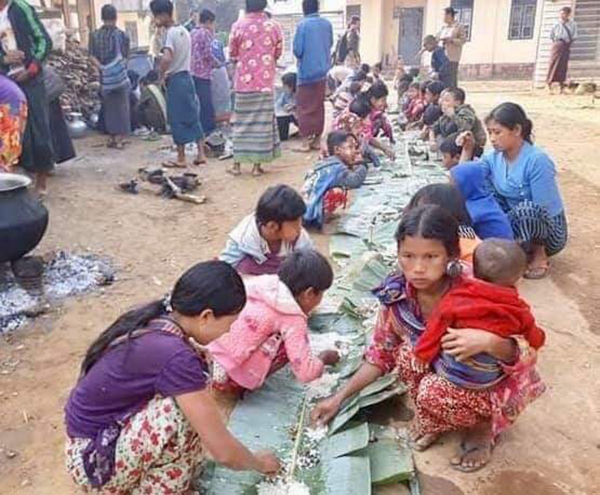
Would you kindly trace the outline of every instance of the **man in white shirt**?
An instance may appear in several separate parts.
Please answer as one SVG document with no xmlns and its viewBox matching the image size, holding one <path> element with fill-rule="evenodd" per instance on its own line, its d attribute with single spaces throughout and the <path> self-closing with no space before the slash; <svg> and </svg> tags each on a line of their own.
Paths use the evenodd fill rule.
<svg viewBox="0 0 600 495">
<path fill-rule="evenodd" d="M 454 8 L 449 7 L 444 10 L 444 25 L 438 34 L 437 38 L 443 45 L 449 61 L 449 78 L 451 87 L 458 87 L 458 69 L 462 52 L 462 46 L 466 43 L 467 39 L 465 28 L 456 19 L 456 12 Z"/>
<path fill-rule="evenodd" d="M 559 83 L 561 94 L 564 88 L 567 75 L 571 46 L 574 41 L 577 37 L 577 24 L 570 19 L 572 11 L 571 7 L 563 7 L 560 12 L 560 20 L 552 29 L 550 33 L 550 37 L 553 42 L 547 79 L 548 88 L 551 92 L 554 83 Z"/>
</svg>

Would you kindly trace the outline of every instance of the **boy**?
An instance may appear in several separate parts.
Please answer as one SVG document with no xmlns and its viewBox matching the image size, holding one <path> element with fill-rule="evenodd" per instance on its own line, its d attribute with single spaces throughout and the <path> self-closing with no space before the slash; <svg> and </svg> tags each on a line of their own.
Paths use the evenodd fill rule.
<svg viewBox="0 0 600 495">
<path fill-rule="evenodd" d="M 298 125 L 295 115 L 296 107 L 296 97 L 297 77 L 296 73 L 290 72 L 282 75 L 281 79 L 283 88 L 279 96 L 276 101 L 276 116 L 280 139 L 282 141 L 287 141 L 290 136 L 289 132 L 291 123 Z"/>
<path fill-rule="evenodd" d="M 326 220 L 326 215 L 333 213 L 336 207 L 345 202 L 346 190 L 358 188 L 363 184 L 367 174 L 367 166 L 363 164 L 356 165 L 358 153 L 356 138 L 345 131 L 332 131 L 327 138 L 328 158 L 318 163 L 306 176 L 302 192 L 307 204 L 307 209 L 303 217 L 305 225 L 321 229 Z M 342 188 L 341 192 L 335 191 Z"/>
<path fill-rule="evenodd" d="M 460 163 L 461 156 L 463 151 L 462 147 L 457 145 L 456 141 L 459 134 L 457 133 L 453 133 L 444 139 L 440 145 L 439 150 L 442 155 L 442 164 L 448 171 Z"/>
<path fill-rule="evenodd" d="M 312 241 L 302 226 L 302 218 L 306 210 L 306 206 L 301 196 L 291 187 L 284 185 L 277 185 L 267 189 L 260 198 L 256 210 L 240 222 L 229 235 L 225 248 L 220 255 L 219 259 L 232 265 L 242 275 L 276 274 L 285 256 L 297 249 L 309 249 L 313 247 Z"/>
<path fill-rule="evenodd" d="M 185 152 L 186 143 L 197 142 L 197 157 L 194 161 L 195 166 L 206 163 L 206 159 L 204 151 L 204 136 L 199 117 L 199 105 L 193 80 L 191 74 L 191 40 L 189 32 L 183 26 L 175 25 L 173 18 L 173 3 L 169 0 L 152 0 L 150 6 L 156 26 L 166 28 L 166 40 L 161 52 L 159 70 L 166 83 L 167 111 L 169 123 L 174 141 L 177 147 L 177 161 L 164 163 L 164 167 L 187 167 Z"/>
<path fill-rule="evenodd" d="M 477 116 L 475 110 L 469 105 L 465 103 L 466 95 L 464 91 L 460 88 L 448 88 L 444 93 L 442 100 L 442 111 L 456 124 L 457 132 L 472 132 L 475 139 L 476 148 L 473 156 L 480 157 L 483 153 L 487 138 L 485 130 L 481 121 Z"/>
<path fill-rule="evenodd" d="M 432 76 L 436 77 L 446 88 L 452 86 L 450 63 L 443 48 L 439 46 L 436 38 L 432 35 L 427 35 L 424 40 L 423 45 L 424 50 L 431 53 L 431 62 Z"/>
</svg>

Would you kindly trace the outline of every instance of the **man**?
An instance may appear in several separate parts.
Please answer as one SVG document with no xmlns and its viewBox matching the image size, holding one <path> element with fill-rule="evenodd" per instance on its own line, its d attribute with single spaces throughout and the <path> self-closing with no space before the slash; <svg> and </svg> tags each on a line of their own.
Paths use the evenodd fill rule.
<svg viewBox="0 0 600 495">
<path fill-rule="evenodd" d="M 573 42 L 577 37 L 577 24 L 573 21 L 569 19 L 572 11 L 570 7 L 562 7 L 560 14 L 560 21 L 551 29 L 550 37 L 553 42 L 547 79 L 548 89 L 552 92 L 552 85 L 557 82 L 560 87 L 561 94 L 564 89 L 568 68 L 571 46 Z"/>
<path fill-rule="evenodd" d="M 199 16 L 200 15 L 198 11 L 193 11 L 189 19 L 183 25 L 190 33 L 199 26 Z"/>
<path fill-rule="evenodd" d="M 346 38 L 346 46 L 347 54 L 346 52 L 345 62 L 347 66 L 354 69 L 358 69 L 361 63 L 360 50 L 360 18 L 357 16 L 352 16 L 347 33 L 345 34 Z"/>
<path fill-rule="evenodd" d="M 193 161 L 196 166 L 207 162 L 204 152 L 204 137 L 199 118 L 199 105 L 190 71 L 191 67 L 191 41 L 189 32 L 183 26 L 175 25 L 173 18 L 173 3 L 169 0 L 152 0 L 149 5 L 157 27 L 164 27 L 166 31 L 166 37 L 159 63 L 159 72 L 166 81 L 167 111 L 169 124 L 177 150 L 177 161 L 164 163 L 168 167 L 186 167 L 185 145 L 196 141 L 197 147 L 197 158 Z"/>
<path fill-rule="evenodd" d="M 101 10 L 102 27 L 91 34 L 89 44 L 89 52 L 93 65 L 102 73 L 102 68 L 113 62 L 118 58 L 127 59 L 130 49 L 130 41 L 126 33 L 117 27 L 117 10 L 112 4 L 105 4 Z M 110 89 L 105 88 L 106 81 L 102 82 L 102 108 L 105 132 L 109 135 L 107 148 L 124 149 L 124 138 L 131 133 L 131 118 L 130 93 L 131 86 L 126 81 L 121 87 Z"/>
<path fill-rule="evenodd" d="M 212 48 L 214 40 L 214 30 L 216 18 L 215 14 L 211 11 L 207 9 L 203 9 L 200 15 L 198 27 L 192 31 L 191 35 L 192 51 L 192 74 L 196 91 L 200 105 L 200 119 L 203 131 L 208 136 L 216 129 L 215 118 L 215 113 L 212 100 L 211 81 L 211 76 L 212 70 L 220 65 L 219 61 L 215 56 Z"/>
<path fill-rule="evenodd" d="M 42 67 L 52 47 L 51 39 L 33 8 L 24 0 L 0 0 L 0 19 L 5 19 L 0 24 L 0 70 L 15 81 L 26 96 L 28 109 L 28 116 L 24 135 L 22 152 L 19 165 L 35 175 L 35 190 L 42 198 L 46 193 L 47 176 L 53 169 L 54 163 L 49 122 L 48 102 L 42 75 Z"/>
<path fill-rule="evenodd" d="M 451 7 L 444 9 L 444 26 L 440 31 L 437 38 L 442 43 L 449 61 L 449 73 L 448 80 L 451 87 L 458 87 L 458 70 L 463 46 L 467 40 L 465 28 L 455 19 L 456 15 L 456 11 Z"/>
<path fill-rule="evenodd" d="M 296 102 L 296 115 L 299 125 L 300 133 L 304 141 L 303 146 L 299 151 L 309 152 L 320 148 L 320 139 L 324 129 L 325 115 L 325 99 L 327 75 L 330 68 L 330 55 L 333 42 L 333 27 L 329 21 L 319 16 L 319 0 L 303 0 L 302 6 L 305 17 L 298 26 L 294 39 L 293 50 L 298 63 Z"/>
</svg>

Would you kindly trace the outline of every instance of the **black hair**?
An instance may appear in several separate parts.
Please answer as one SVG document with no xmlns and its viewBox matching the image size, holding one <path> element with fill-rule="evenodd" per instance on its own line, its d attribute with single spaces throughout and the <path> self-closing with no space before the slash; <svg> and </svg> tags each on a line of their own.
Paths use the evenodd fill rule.
<svg viewBox="0 0 600 495">
<path fill-rule="evenodd" d="M 427 86 L 426 90 L 433 94 L 434 96 L 438 96 L 443 92 L 445 88 L 444 84 L 438 81 L 433 81 Z"/>
<path fill-rule="evenodd" d="M 445 14 L 451 15 L 453 19 L 454 18 L 455 18 L 457 11 L 452 7 L 448 7 L 444 9 Z"/>
<path fill-rule="evenodd" d="M 115 21 L 117 18 L 117 9 L 111 4 L 106 4 L 102 6 L 101 11 L 101 17 L 102 21 Z"/>
<path fill-rule="evenodd" d="M 306 205 L 299 193 L 289 186 L 280 184 L 268 188 L 261 196 L 258 202 L 255 214 L 258 225 L 265 225 L 272 221 L 280 225 L 285 222 L 294 221 L 302 217 L 306 211 Z"/>
<path fill-rule="evenodd" d="M 150 3 L 150 10 L 154 16 L 165 14 L 171 17 L 173 14 L 173 3 L 169 0 L 152 0 Z"/>
<path fill-rule="evenodd" d="M 378 99 L 389 96 L 389 91 L 386 84 L 382 81 L 375 81 L 365 94 L 370 98 Z"/>
<path fill-rule="evenodd" d="M 358 81 L 354 81 L 349 84 L 348 88 L 348 92 L 352 95 L 356 95 L 361 91 L 362 87 L 362 83 Z"/>
<path fill-rule="evenodd" d="M 493 120 L 502 126 L 514 131 L 517 125 L 521 127 L 521 135 L 524 140 L 530 143 L 533 143 L 533 123 L 527 116 L 523 108 L 518 104 L 510 102 L 505 102 L 493 109 L 485 119 L 486 124 Z"/>
<path fill-rule="evenodd" d="M 424 38 L 423 43 L 424 45 L 430 43 L 432 43 L 436 45 L 437 47 L 438 43 L 438 42 L 435 36 L 433 35 L 428 35 Z"/>
<path fill-rule="evenodd" d="M 456 87 L 451 87 L 453 88 L 447 88 L 446 91 L 453 96 L 453 98 L 461 104 L 464 104 L 466 100 L 466 94 L 464 90 L 460 88 Z"/>
<path fill-rule="evenodd" d="M 367 73 L 362 71 L 361 69 L 351 76 L 350 77 L 351 80 L 355 82 L 361 82 L 366 80 L 367 78 Z"/>
<path fill-rule="evenodd" d="M 317 251 L 310 249 L 293 250 L 295 251 L 288 255 L 281 265 L 278 271 L 278 277 L 290 290 L 294 297 L 297 297 L 305 291 L 310 288 L 319 293 L 323 292 L 330 288 L 333 282 L 334 274 L 331 266 L 327 259 Z"/>
<path fill-rule="evenodd" d="M 517 242 L 505 239 L 488 238 L 477 246 L 473 254 L 473 266 L 474 276 L 479 279 L 492 283 L 502 285 L 512 285 L 520 278 L 521 278 L 527 267 L 527 256 L 525 252 Z"/>
<path fill-rule="evenodd" d="M 355 24 L 360 22 L 360 17 L 356 15 L 351 16 L 350 25 Z"/>
<path fill-rule="evenodd" d="M 292 89 L 294 93 L 296 92 L 297 82 L 297 77 L 296 73 L 290 72 L 291 73 L 286 73 L 282 75 L 281 80 L 283 85 L 292 88 Z"/>
<path fill-rule="evenodd" d="M 349 111 L 355 114 L 359 117 L 363 119 L 368 116 L 372 109 L 371 103 L 365 93 L 361 93 L 350 103 L 349 107 Z"/>
<path fill-rule="evenodd" d="M 215 22 L 216 18 L 215 14 L 210 10 L 205 8 L 200 12 L 200 16 L 199 19 L 200 23 L 205 24 L 211 22 Z"/>
<path fill-rule="evenodd" d="M 175 284 L 170 301 L 172 309 L 185 316 L 196 316 L 207 310 L 212 310 L 215 317 L 237 314 L 242 310 L 246 302 L 246 293 L 241 277 L 231 266 L 224 262 L 215 260 L 198 263 L 186 271 Z M 158 299 L 147 304 L 130 310 L 122 315 L 95 340 L 88 349 L 81 367 L 82 376 L 86 374 L 108 349 L 123 342 L 129 342 L 136 330 L 144 328 L 151 320 L 167 314 L 166 303 Z"/>
<path fill-rule="evenodd" d="M 384 70 L 383 69 L 383 65 L 382 62 L 377 62 L 379 63 L 374 64 L 374 68 L 379 70 L 380 71 Z"/>
<path fill-rule="evenodd" d="M 267 0 L 245 0 L 246 7 L 245 9 L 247 13 L 261 12 L 264 11 L 267 7 Z"/>
<path fill-rule="evenodd" d="M 442 115 L 443 113 L 440 106 L 436 104 L 428 104 L 423 114 L 423 123 L 427 126 L 433 126 Z"/>
<path fill-rule="evenodd" d="M 313 14 L 319 12 L 319 0 L 303 0 L 302 5 L 303 14 L 307 16 L 308 15 Z"/>
<path fill-rule="evenodd" d="M 138 86 L 140 79 L 140 78 L 139 74 L 135 71 L 131 69 L 130 69 L 128 70 L 127 71 L 127 75 L 129 79 L 131 86 L 131 90 L 136 90 Z"/>
<path fill-rule="evenodd" d="M 407 211 L 413 209 L 426 205 L 436 205 L 442 208 L 461 225 L 471 225 L 472 221 L 466 207 L 465 201 L 457 187 L 449 183 L 438 183 L 427 185 L 418 190 L 411 199 L 406 209 Z"/>
<path fill-rule="evenodd" d="M 440 206 L 430 204 L 408 210 L 403 214 L 395 235 L 396 240 L 399 246 L 407 237 L 414 237 L 416 236 L 432 240 L 437 240 L 443 243 L 449 257 L 458 257 L 460 253 L 459 240 L 459 224 L 455 219 Z"/>
<path fill-rule="evenodd" d="M 413 88 L 419 90 L 420 92 L 421 88 L 421 84 L 418 82 L 412 82 L 411 84 L 410 82 L 409 88 Z"/>
<path fill-rule="evenodd" d="M 332 156 L 335 154 L 335 148 L 345 143 L 348 139 L 352 137 L 351 134 L 345 131 L 337 130 L 338 131 L 333 131 L 328 134 L 327 139 L 327 147 L 329 155 Z"/>
<path fill-rule="evenodd" d="M 453 133 L 446 137 L 440 145 L 439 149 L 441 153 L 446 153 L 451 155 L 453 157 L 462 155 L 462 147 L 456 144 L 456 140 L 460 133 Z"/>
<path fill-rule="evenodd" d="M 566 6 L 561 9 L 561 10 L 570 15 L 572 12 L 572 11 L 571 7 Z"/>
<path fill-rule="evenodd" d="M 371 70 L 371 68 L 369 64 L 363 63 L 360 66 L 359 70 L 365 73 L 365 74 L 369 74 Z"/>
<path fill-rule="evenodd" d="M 140 83 L 146 85 L 147 85 L 158 82 L 160 78 L 159 73 L 156 69 L 151 69 L 144 77 L 140 79 Z"/>
</svg>

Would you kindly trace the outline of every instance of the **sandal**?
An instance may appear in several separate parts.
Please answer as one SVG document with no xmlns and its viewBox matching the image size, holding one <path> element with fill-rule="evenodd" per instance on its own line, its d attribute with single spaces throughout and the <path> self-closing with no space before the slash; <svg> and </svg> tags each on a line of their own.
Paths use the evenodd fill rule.
<svg viewBox="0 0 600 495">
<path fill-rule="evenodd" d="M 460 459 L 460 463 L 456 464 L 451 461 L 451 466 L 458 471 L 465 473 L 472 473 L 480 470 L 488 464 L 491 459 L 491 456 L 493 448 L 491 444 L 485 445 L 475 445 L 472 447 L 466 449 Z M 468 465 L 464 465 L 465 457 L 480 452 L 486 452 L 487 454 L 479 460 L 473 462 L 473 464 Z"/>
<path fill-rule="evenodd" d="M 242 173 L 240 168 L 238 164 L 238 166 L 235 165 L 231 167 L 226 169 L 226 173 L 227 173 L 235 177 L 237 177 L 241 175 Z"/>
<path fill-rule="evenodd" d="M 534 280 L 539 280 L 545 278 L 548 274 L 550 267 L 549 263 L 547 265 L 535 267 L 528 268 L 523 276 L 525 279 Z"/>
<path fill-rule="evenodd" d="M 265 172 L 260 165 L 255 165 L 253 168 L 252 173 L 251 173 L 253 177 L 259 177 L 265 174 Z"/>
</svg>

